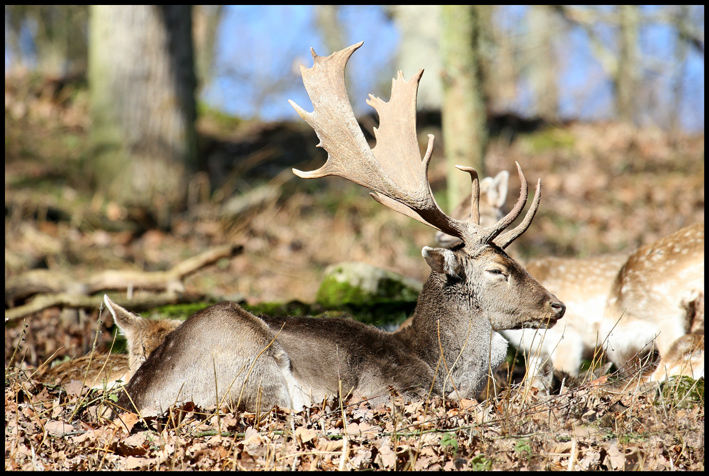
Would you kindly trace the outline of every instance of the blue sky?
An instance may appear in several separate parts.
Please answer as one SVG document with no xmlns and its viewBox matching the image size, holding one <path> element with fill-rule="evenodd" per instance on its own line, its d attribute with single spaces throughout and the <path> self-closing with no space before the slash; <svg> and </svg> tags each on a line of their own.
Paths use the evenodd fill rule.
<svg viewBox="0 0 709 476">
<path fill-rule="evenodd" d="M 298 117 L 286 100 L 291 99 L 306 109 L 311 108 L 299 74 L 298 63 L 311 66 L 310 46 L 320 55 L 329 54 L 320 38 L 315 20 L 315 7 L 304 5 L 257 6 L 239 5 L 226 7 L 219 27 L 214 80 L 202 89 L 202 100 L 214 107 L 245 118 L 257 117 L 263 120 L 292 120 Z M 643 108 L 641 123 L 646 124 L 661 123 L 672 109 L 679 108 L 683 128 L 697 132 L 704 128 L 704 56 L 690 47 L 687 61 L 680 72 L 672 70 L 675 42 L 675 33 L 667 25 L 647 24 L 641 28 L 639 41 L 642 58 L 641 89 L 636 96 Z M 367 112 L 365 101 L 369 93 L 388 99 L 390 79 L 396 74 L 395 56 L 401 38 L 396 26 L 386 15 L 381 5 L 341 6 L 340 17 L 347 45 L 364 40 L 365 45 L 351 58 L 348 66 L 351 82 L 348 86 L 355 111 L 359 113 Z M 562 29 L 555 44 L 560 64 L 560 113 L 562 117 L 586 120 L 613 118 L 612 84 L 608 75 L 592 53 L 587 35 L 580 27 Z M 496 24 L 513 34 L 524 46 L 527 6 L 503 6 L 497 8 L 494 20 Z M 517 96 L 510 106 L 517 113 L 528 115 L 532 112 L 533 95 L 524 77 L 517 85 Z M 597 26 L 596 32 L 606 46 L 614 50 L 615 32 L 613 26 Z M 673 102 L 671 93 L 673 75 L 680 73 L 685 94 L 678 103 Z M 704 6 L 693 6 L 692 13 L 699 18 L 703 34 Z M 666 11 L 664 6 L 642 6 L 643 14 Z M 592 7 L 612 14 L 614 6 Z M 6 69 L 12 60 L 6 47 L 5 54 Z M 31 25 L 28 25 L 26 40 L 31 40 Z M 404 71 L 407 78 L 415 71 Z M 430 74 L 421 81 L 430 81 Z"/>
<path fill-rule="evenodd" d="M 204 89 L 204 100 L 231 113 L 247 117 L 259 117 L 265 120 L 293 119 L 297 116 L 287 102 L 289 98 L 308 110 L 310 106 L 296 67 L 299 62 L 311 67 L 310 46 L 320 55 L 327 55 L 314 20 L 314 8 L 310 6 L 230 6 L 226 10 L 219 32 L 216 80 Z M 679 105 L 669 104 L 671 72 L 669 66 L 674 50 L 674 34 L 668 26 L 646 25 L 641 29 L 640 48 L 644 59 L 642 81 L 656 86 L 657 93 L 641 98 L 647 110 L 642 119 L 646 123 L 653 123 L 669 107 L 681 107 L 683 127 L 700 131 L 704 126 L 704 59 L 695 51 L 691 51 L 683 75 L 685 95 Z M 353 81 L 349 86 L 356 112 L 364 112 L 366 95 L 371 92 L 386 99 L 389 92 L 381 90 L 382 78 L 394 76 L 396 67 L 393 60 L 399 40 L 399 34 L 393 22 L 387 18 L 380 6 L 342 6 L 340 19 L 345 29 L 344 36 L 349 44 L 364 40 L 365 44 L 352 58 L 348 66 Z M 579 28 L 571 28 L 556 45 L 562 68 L 560 81 L 561 91 L 560 114 L 566 118 L 601 119 L 612 117 L 612 85 L 601 65 L 593 56 L 586 34 Z M 518 34 L 524 35 L 525 6 L 509 6 L 498 9 L 495 20 L 505 27 L 517 29 Z M 522 79 L 514 109 L 523 114 L 530 111 L 531 93 Z M 596 29 L 604 44 L 612 48 L 614 44 L 614 30 L 609 26 Z M 645 6 L 642 11 L 650 12 L 654 7 Z M 404 71 L 406 77 L 413 73 Z"/>
</svg>

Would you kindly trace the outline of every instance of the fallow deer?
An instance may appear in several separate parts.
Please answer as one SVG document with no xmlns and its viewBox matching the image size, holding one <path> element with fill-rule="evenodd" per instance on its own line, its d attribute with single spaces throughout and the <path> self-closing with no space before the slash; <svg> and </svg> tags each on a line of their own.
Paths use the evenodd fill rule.
<svg viewBox="0 0 709 476">
<path fill-rule="evenodd" d="M 181 320 L 165 319 L 154 320 L 143 318 L 130 312 L 116 304 L 104 294 L 104 301 L 121 333 L 126 337 L 128 354 L 113 354 L 93 353 L 76 358 L 51 367 L 45 366 L 40 367 L 34 377 L 38 380 L 50 384 L 66 384 L 73 380 L 85 382 L 90 388 L 111 388 L 120 382 L 127 383 L 131 377 L 142 363 L 165 339 L 168 334 L 182 324 Z"/>
<path fill-rule="evenodd" d="M 478 224 L 478 175 L 471 167 L 457 167 L 471 175 L 473 187 L 472 220 L 456 220 L 444 214 L 436 204 L 426 175 L 434 144 L 432 134 L 422 161 L 415 128 L 417 88 L 423 69 L 406 82 L 401 73 L 393 81 L 390 102 L 370 96 L 369 104 L 379 113 L 380 127 L 375 130 L 376 146 L 371 150 L 356 120 L 345 89 L 344 74 L 347 61 L 362 42 L 323 58 L 312 51 L 314 67 L 300 67 L 304 83 L 315 110 L 311 114 L 290 102 L 302 118 L 313 127 L 329 157 L 321 168 L 312 172 L 292 171 L 302 179 L 336 175 L 368 188 L 377 202 L 462 240 L 462 244 L 454 249 L 424 247 L 421 253 L 432 271 L 418 300 L 411 327 L 400 332 L 388 333 L 371 326 L 346 318 L 257 317 L 231 302 L 220 303 L 193 314 L 156 349 L 132 377 L 118 404 L 141 409 L 156 407 L 163 409 L 177 401 L 192 401 L 200 406 L 222 405 L 254 411 L 276 405 L 298 410 L 329 395 L 350 395 L 377 400 L 386 399 L 391 389 L 407 397 L 421 397 L 432 394 L 470 398 L 491 369 L 497 367 L 506 357 L 507 342 L 495 331 L 510 328 L 535 328 L 551 326 L 564 315 L 564 305 L 502 251 L 528 228 L 540 203 L 540 181 L 530 208 L 519 226 L 505 231 L 521 213 L 527 201 L 528 186 L 520 166 L 521 195 L 511 212 L 488 228 Z"/>
<path fill-rule="evenodd" d="M 606 300 L 616 275 L 627 258 L 628 253 L 618 253 L 585 258 L 542 257 L 525 263 L 526 270 L 543 285 L 566 303 L 565 319 L 558 325 L 546 330 L 510 329 L 501 331 L 502 335 L 511 343 L 524 351 L 528 368 L 527 379 L 533 386 L 548 388 L 551 383 L 552 369 L 560 370 L 572 376 L 578 375 L 582 357 L 591 356 L 598 343 L 595 330 L 603 316 Z M 480 183 L 480 200 L 481 204 L 480 223 L 488 226 L 504 215 L 504 206 L 507 194 L 509 174 L 503 170 L 494 177 L 486 177 Z M 470 195 L 451 212 L 453 217 L 462 219 L 470 217 Z M 434 238 L 440 246 L 452 247 L 461 243 L 459 239 L 439 231 Z M 400 328 L 410 325 L 410 319 L 406 320 Z"/>
<path fill-rule="evenodd" d="M 704 224 L 700 223 L 683 228 L 655 242 L 642 246 L 630 256 L 619 272 L 613 284 L 606 304 L 605 313 L 598 330 L 599 334 L 605 341 L 604 349 L 609 359 L 619 367 L 625 366 L 637 353 L 647 350 L 652 343 L 660 356 L 660 364 L 649 379 L 658 380 L 671 373 L 682 362 L 669 362 L 668 358 L 683 358 L 689 355 L 694 360 L 704 352 L 684 352 L 685 346 L 678 342 L 676 352 L 671 352 L 672 345 L 698 326 L 688 318 L 688 303 L 695 301 L 704 289 Z M 684 342 L 697 343 L 696 338 L 685 338 Z M 703 305 L 702 301 L 701 326 L 703 335 Z"/>
</svg>

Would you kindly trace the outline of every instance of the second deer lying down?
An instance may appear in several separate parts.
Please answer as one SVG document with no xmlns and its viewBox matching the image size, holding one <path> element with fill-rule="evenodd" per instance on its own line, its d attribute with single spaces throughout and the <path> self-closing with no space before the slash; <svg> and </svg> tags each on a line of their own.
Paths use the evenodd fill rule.
<svg viewBox="0 0 709 476">
<path fill-rule="evenodd" d="M 290 102 L 303 119 L 313 127 L 329 157 L 320 169 L 310 172 L 293 171 L 303 179 L 338 175 L 373 190 L 372 196 L 383 205 L 463 240 L 461 245 L 453 249 L 423 247 L 422 255 L 432 271 L 418 300 L 411 327 L 398 333 L 389 333 L 347 318 L 258 317 L 227 301 L 197 312 L 169 336 L 136 372 L 118 403 L 129 408 L 167 407 L 177 401 L 192 401 L 201 406 L 223 404 L 252 411 L 278 406 L 296 409 L 322 400 L 326 395 L 351 394 L 372 399 L 388 398 L 390 388 L 410 398 L 431 394 L 470 398 L 487 376 L 488 369 L 497 367 L 506 357 L 507 342 L 495 331 L 511 328 L 537 328 L 550 326 L 563 316 L 565 306 L 502 250 L 527 229 L 541 201 L 539 183 L 533 203 L 522 222 L 515 228 L 505 231 L 524 209 L 528 188 L 520 166 L 521 195 L 512 211 L 489 228 L 478 225 L 478 175 L 472 168 L 458 167 L 471 175 L 473 185 L 472 220 L 456 220 L 444 214 L 435 202 L 427 178 L 433 135 L 422 161 L 416 135 L 416 94 L 422 71 L 406 82 L 401 74 L 393 82 L 390 102 L 371 97 L 368 102 L 380 116 L 380 127 L 375 129 L 376 147 L 370 149 L 352 111 L 345 88 L 344 69 L 349 58 L 362 42 L 323 58 L 313 53 L 314 67 L 300 69 L 315 112 L 309 113 Z"/>
<path fill-rule="evenodd" d="M 33 377 L 47 384 L 57 384 L 64 385 L 73 380 L 84 382 L 87 386 L 98 389 L 111 388 L 119 382 L 126 383 L 139 367 L 147 358 L 165 339 L 168 334 L 182 324 L 181 320 L 164 319 L 156 320 L 146 319 L 134 314 L 115 304 L 105 294 L 104 301 L 116 324 L 127 340 L 128 355 L 122 354 L 109 354 L 93 353 L 50 367 L 43 365 Z"/>
<path fill-rule="evenodd" d="M 700 223 L 681 229 L 655 242 L 642 246 L 630 256 L 619 272 L 612 286 L 607 302 L 604 316 L 598 333 L 606 339 L 604 348 L 610 360 L 620 368 L 639 352 L 647 351 L 652 343 L 660 355 L 660 363 L 657 369 L 651 376 L 651 380 L 660 380 L 666 375 L 682 374 L 696 377 L 703 376 L 703 316 L 704 272 L 704 224 Z M 692 332 L 701 333 L 701 337 L 684 337 Z M 698 302 L 702 310 L 697 313 Z M 695 348 L 688 352 L 689 347 Z"/>
</svg>

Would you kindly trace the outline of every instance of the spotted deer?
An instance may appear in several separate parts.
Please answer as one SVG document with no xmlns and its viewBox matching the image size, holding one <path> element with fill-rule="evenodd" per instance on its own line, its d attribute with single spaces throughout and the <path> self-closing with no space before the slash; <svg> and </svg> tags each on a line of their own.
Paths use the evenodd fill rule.
<svg viewBox="0 0 709 476">
<path fill-rule="evenodd" d="M 598 329 L 599 335 L 605 339 L 604 349 L 609 359 L 619 367 L 623 367 L 638 353 L 647 352 L 651 346 L 659 352 L 661 361 L 649 380 L 660 380 L 677 372 L 692 375 L 703 375 L 703 304 L 704 282 L 704 223 L 686 227 L 652 243 L 642 246 L 630 256 L 617 275 L 608 297 L 603 318 Z M 697 302 L 701 298 L 701 313 L 695 313 Z M 686 337 L 693 331 L 702 337 Z M 685 365 L 688 372 L 679 371 Z M 687 351 L 690 345 L 695 347 L 692 351 Z"/>
<path fill-rule="evenodd" d="M 105 294 L 104 301 L 121 333 L 126 337 L 128 354 L 112 354 L 94 353 L 76 358 L 51 367 L 44 365 L 40 367 L 34 377 L 43 383 L 64 385 L 73 380 L 84 382 L 91 388 L 112 388 L 120 382 L 126 383 L 146 358 L 164 341 L 166 336 L 180 325 L 183 321 L 168 319 L 153 320 L 143 318 L 126 310 L 109 299 Z"/>
<path fill-rule="evenodd" d="M 329 157 L 322 167 L 309 173 L 294 169 L 296 175 L 309 180 L 334 174 L 372 190 L 371 197 L 385 206 L 462 240 L 455 249 L 423 247 L 422 256 L 432 271 L 419 297 L 410 328 L 393 334 L 347 318 L 257 317 L 232 302 L 219 303 L 193 314 L 156 349 L 132 377 L 118 403 L 129 408 L 165 408 L 177 401 L 191 401 L 201 406 L 222 405 L 254 411 L 279 406 L 298 410 L 331 394 L 382 401 L 393 391 L 411 399 L 432 394 L 470 398 L 486 377 L 506 356 L 507 343 L 496 331 L 511 328 L 535 328 L 552 326 L 564 315 L 564 305 L 503 251 L 529 227 L 541 200 L 539 181 L 532 205 L 519 225 L 507 230 L 525 207 L 528 189 L 522 169 L 517 165 L 521 183 L 520 197 L 510 213 L 487 228 L 479 224 L 479 186 L 476 172 L 470 167 L 457 167 L 471 176 L 473 189 L 472 220 L 458 220 L 445 215 L 435 202 L 426 174 L 434 145 L 432 134 L 422 161 L 416 134 L 416 93 L 423 69 L 406 82 L 401 73 L 393 81 L 390 102 L 370 96 L 369 104 L 377 111 L 381 125 L 375 130 L 376 146 L 370 149 L 354 115 L 345 88 L 344 72 L 347 61 L 362 42 L 323 58 L 312 51 L 314 66 L 301 68 L 303 82 L 315 109 L 311 114 L 290 102 L 301 117 L 314 129 Z"/>
</svg>

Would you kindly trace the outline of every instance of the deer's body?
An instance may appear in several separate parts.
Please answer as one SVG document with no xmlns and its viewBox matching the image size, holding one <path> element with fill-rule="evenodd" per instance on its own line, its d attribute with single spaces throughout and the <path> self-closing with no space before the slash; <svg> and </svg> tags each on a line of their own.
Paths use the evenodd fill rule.
<svg viewBox="0 0 709 476">
<path fill-rule="evenodd" d="M 309 172 L 293 171 L 302 178 L 316 178 L 335 174 L 374 190 L 371 196 L 384 205 L 462 240 L 462 244 L 453 249 L 423 247 L 422 255 L 432 271 L 420 295 L 411 328 L 393 334 L 354 321 L 338 318 L 256 317 L 233 303 L 221 303 L 198 312 L 167 337 L 133 376 L 118 404 L 164 408 L 177 401 L 191 400 L 200 405 L 224 404 L 253 411 L 277 405 L 297 409 L 330 395 L 349 394 L 372 399 L 387 398 L 389 386 L 409 397 L 436 394 L 471 397 L 491 370 L 504 360 L 507 345 L 496 329 L 551 326 L 564 315 L 564 305 L 502 250 L 528 228 L 540 202 L 539 183 L 532 204 L 519 226 L 506 230 L 521 213 L 527 200 L 527 182 L 518 164 L 521 183 L 520 197 L 512 211 L 488 228 L 479 225 L 479 192 L 477 174 L 472 168 L 458 167 L 472 176 L 472 220 L 457 220 L 444 214 L 434 200 L 426 174 L 433 147 L 433 135 L 422 161 L 415 128 L 416 92 L 422 71 L 406 82 L 401 74 L 393 82 L 390 102 L 371 97 L 369 102 L 380 115 L 380 127 L 375 129 L 376 147 L 370 149 L 355 119 L 344 86 L 344 66 L 361 43 L 321 58 L 313 52 L 314 67 L 300 69 L 315 111 L 308 113 L 291 102 L 298 113 L 314 128 L 329 159 L 320 169 Z"/>
<path fill-rule="evenodd" d="M 665 359 L 676 340 L 691 332 L 692 323 L 688 317 L 688 303 L 694 301 L 704 289 L 704 223 L 683 228 L 655 242 L 642 246 L 630 256 L 619 272 L 612 286 L 607 302 L 604 316 L 599 329 L 600 335 L 608 338 L 604 347 L 609 359 L 620 368 L 638 353 L 650 350 L 648 345 L 653 343 L 661 358 L 660 367 L 668 365 Z M 663 371 L 658 367 L 658 372 L 651 378 L 658 378 Z"/>
<path fill-rule="evenodd" d="M 561 314 L 552 295 L 539 293 L 536 300 L 523 301 L 507 290 L 508 284 L 501 275 L 493 274 L 483 283 L 462 279 L 463 274 L 481 274 L 474 267 L 483 265 L 503 270 L 513 282 L 509 287 L 519 291 L 540 286 L 500 250 L 486 250 L 489 259 L 469 259 L 462 250 L 445 251 L 450 262 L 459 262 L 461 276 L 451 285 L 452 278 L 444 268 L 435 268 L 421 293 L 411 327 L 396 333 L 388 333 L 366 324 L 345 318 L 256 317 L 234 303 L 224 302 L 197 312 L 167 338 L 131 379 L 127 389 L 137 408 L 156 406 L 163 409 L 177 401 L 192 401 L 199 405 L 226 404 L 252 410 L 276 405 L 296 409 L 321 401 L 326 395 L 351 394 L 372 399 L 387 398 L 389 386 L 405 396 L 425 396 L 430 392 L 449 395 L 456 390 L 461 398 L 472 397 L 487 376 L 488 369 L 498 367 L 506 358 L 507 342 L 495 330 L 512 327 L 553 325 Z M 445 363 L 439 363 L 442 347 Z M 124 397 L 119 403 L 129 405 Z M 490 310 L 483 316 L 480 309 Z M 446 364 L 451 377 L 447 379 Z"/>
<path fill-rule="evenodd" d="M 651 374 L 651 379 L 659 381 L 671 376 L 687 376 L 696 379 L 704 378 L 704 334 L 691 334 L 686 334 L 674 341 L 671 347 L 661 359 L 656 370 Z"/>
</svg>

